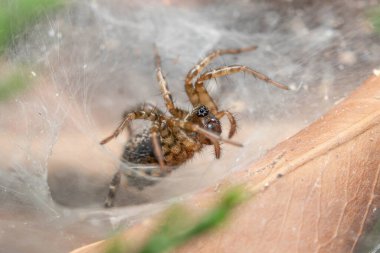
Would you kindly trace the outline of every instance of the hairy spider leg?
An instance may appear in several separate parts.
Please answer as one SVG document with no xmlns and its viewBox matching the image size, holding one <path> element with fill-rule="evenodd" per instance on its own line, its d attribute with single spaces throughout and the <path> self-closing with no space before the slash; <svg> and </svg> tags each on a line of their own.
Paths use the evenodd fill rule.
<svg viewBox="0 0 380 253">
<path fill-rule="evenodd" d="M 226 110 L 222 111 L 220 111 L 215 115 L 218 119 L 219 121 L 222 117 L 227 116 L 228 119 L 230 123 L 230 130 L 228 136 L 228 138 L 232 138 L 235 133 L 236 133 L 237 125 L 236 120 L 232 113 Z"/>
<path fill-rule="evenodd" d="M 179 108 L 177 108 L 174 104 L 172 96 L 170 91 L 169 90 L 167 82 L 164 76 L 163 75 L 161 68 L 161 59 L 157 49 L 155 46 L 155 57 L 156 73 L 156 77 L 159 84 L 161 93 L 165 102 L 166 107 L 171 115 L 172 115 L 177 118 L 184 118 L 187 114 L 188 112 Z"/>
<path fill-rule="evenodd" d="M 163 115 L 164 113 L 154 105 L 151 103 L 141 103 L 130 110 L 124 111 L 122 118 L 126 118 L 129 113 L 136 111 L 141 111 L 139 110 L 148 111 L 153 111 L 158 114 Z M 133 132 L 130 124 L 128 124 L 126 125 L 128 137 L 132 136 Z"/>
<path fill-rule="evenodd" d="M 211 98 L 204 87 L 204 81 L 219 77 L 225 76 L 241 72 L 245 72 L 254 76 L 255 77 L 279 88 L 287 90 L 290 89 L 286 85 L 282 84 L 271 79 L 267 76 L 261 73 L 246 66 L 240 65 L 231 65 L 229 66 L 223 66 L 207 72 L 203 74 L 196 80 L 195 85 L 195 90 L 199 96 L 199 102 L 207 106 L 212 113 L 217 114 L 218 110 L 217 106 Z"/>
<path fill-rule="evenodd" d="M 199 97 L 198 93 L 194 90 L 193 80 L 197 75 L 201 73 L 204 68 L 214 59 L 220 56 L 227 54 L 238 54 L 243 52 L 252 51 L 257 49 L 257 46 L 254 45 L 249 47 L 244 48 L 232 49 L 222 49 L 216 50 L 207 55 L 207 56 L 198 62 L 198 64 L 193 67 L 188 73 L 185 80 L 185 89 L 188 96 L 193 106 L 200 104 Z"/>
<path fill-rule="evenodd" d="M 121 170 L 118 170 L 114 175 L 111 182 L 109 186 L 109 189 L 107 197 L 105 201 L 104 206 L 108 208 L 113 207 L 115 198 L 116 192 L 120 184 L 121 178 Z"/>
<path fill-rule="evenodd" d="M 161 115 L 158 113 L 154 111 L 150 111 L 140 110 L 142 111 L 137 111 L 128 113 L 121 123 L 119 125 L 115 131 L 109 136 L 103 139 L 99 144 L 103 145 L 107 143 L 114 138 L 116 138 L 131 121 L 134 120 L 140 119 L 145 120 L 155 121 L 159 119 Z"/>
<path fill-rule="evenodd" d="M 214 149 L 214 153 L 216 158 L 219 159 L 221 154 L 221 149 L 220 144 L 219 142 L 215 142 L 213 143 Z"/>
<path fill-rule="evenodd" d="M 126 117 L 128 113 L 136 111 L 152 111 L 156 112 L 160 114 L 164 114 L 163 111 L 158 108 L 154 104 L 147 102 L 143 102 L 145 103 L 141 103 L 136 106 L 133 107 L 133 109 L 126 111 L 123 114 L 123 118 L 125 118 Z"/>
<path fill-rule="evenodd" d="M 197 95 L 198 99 L 198 103 L 203 104 L 208 107 L 213 114 L 219 119 L 225 115 L 227 116 L 230 123 L 230 129 L 228 137 L 231 138 L 236 132 L 236 121 L 234 117 L 230 112 L 226 111 L 218 111 L 218 107 L 208 93 L 204 86 L 204 81 L 214 78 L 230 75 L 235 73 L 244 72 L 248 73 L 259 79 L 264 81 L 270 84 L 283 89 L 288 89 L 288 87 L 282 84 L 271 79 L 267 76 L 261 73 L 246 66 L 240 65 L 233 65 L 229 66 L 223 66 L 207 72 L 202 74 L 196 81 L 194 90 Z"/>
<path fill-rule="evenodd" d="M 244 146 L 240 143 L 231 140 L 225 139 L 224 138 L 205 129 L 198 125 L 191 122 L 171 118 L 167 120 L 168 125 L 172 127 L 179 127 L 185 130 L 192 132 L 196 132 L 208 138 L 212 141 L 214 145 L 219 145 L 217 142 L 221 141 L 235 146 L 241 147 Z"/>
<path fill-rule="evenodd" d="M 150 130 L 152 142 L 153 150 L 156 158 L 159 164 L 161 170 L 164 171 L 164 167 L 165 167 L 163 154 L 159 139 L 160 123 L 159 121 L 154 121 L 152 126 Z"/>
</svg>

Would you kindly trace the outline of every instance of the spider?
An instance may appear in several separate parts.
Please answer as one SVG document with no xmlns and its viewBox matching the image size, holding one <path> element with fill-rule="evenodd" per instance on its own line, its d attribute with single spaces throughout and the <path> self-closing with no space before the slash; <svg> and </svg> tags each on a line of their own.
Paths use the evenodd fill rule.
<svg viewBox="0 0 380 253">
<path fill-rule="evenodd" d="M 215 50 L 197 63 L 188 73 L 185 79 L 185 90 L 193 108 L 189 111 L 176 107 L 161 69 L 161 60 L 156 47 L 155 51 L 155 57 L 156 75 L 165 104 L 170 116 L 154 106 L 147 104 L 140 106 L 135 110 L 125 112 L 121 123 L 112 134 L 101 141 L 102 145 L 117 137 L 126 127 L 130 133 L 130 123 L 136 119 L 151 121 L 151 127 L 144 130 L 127 141 L 121 160 L 129 164 L 130 168 L 125 173 L 128 185 L 141 189 L 145 186 L 155 184 L 155 178 L 165 176 L 170 173 L 171 169 L 176 168 L 190 159 L 206 145 L 213 145 L 216 159 L 220 158 L 221 152 L 220 142 L 224 142 L 236 146 L 243 146 L 229 139 L 236 133 L 237 124 L 233 114 L 226 110 L 220 110 L 205 88 L 204 82 L 211 79 L 241 72 L 249 73 L 255 77 L 282 89 L 288 89 L 288 87 L 271 79 L 263 74 L 246 66 L 240 65 L 223 66 L 209 71 L 202 72 L 211 61 L 219 56 L 227 54 L 236 54 L 255 50 L 258 46 L 252 46 L 246 48 Z M 114 175 L 110 184 L 108 194 L 104 204 L 106 208 L 113 206 L 116 192 L 121 180 L 122 171 L 120 168 Z M 220 120 L 225 115 L 229 121 L 230 125 L 228 140 L 221 137 L 222 130 Z"/>
</svg>

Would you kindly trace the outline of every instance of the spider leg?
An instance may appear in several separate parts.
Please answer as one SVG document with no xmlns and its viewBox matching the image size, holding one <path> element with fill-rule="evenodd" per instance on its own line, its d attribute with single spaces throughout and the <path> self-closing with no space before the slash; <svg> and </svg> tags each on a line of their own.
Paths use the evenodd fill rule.
<svg viewBox="0 0 380 253">
<path fill-rule="evenodd" d="M 226 139 L 203 128 L 198 125 L 191 122 L 175 119 L 171 119 L 167 120 L 169 126 L 174 127 L 179 127 L 188 131 L 195 132 L 196 132 L 205 136 L 210 139 L 213 143 L 215 145 L 219 145 L 218 142 L 220 141 L 236 146 L 240 147 L 244 146 L 240 143 L 230 140 Z"/>
<path fill-rule="evenodd" d="M 153 111 L 162 115 L 163 114 L 165 114 L 154 105 L 150 103 L 143 103 L 136 106 L 135 105 L 134 109 L 128 110 L 123 113 L 122 119 L 126 118 L 128 115 L 128 114 L 132 112 L 141 110 L 146 111 Z M 130 123 L 126 125 L 128 137 L 130 137 L 133 133 Z"/>
<path fill-rule="evenodd" d="M 188 112 L 184 110 L 177 108 L 174 104 L 173 99 L 168 87 L 167 82 L 164 76 L 163 75 L 161 68 L 161 59 L 159 55 L 157 47 L 155 47 L 155 57 L 156 73 L 156 77 L 158 82 L 160 86 L 160 90 L 166 105 L 166 107 L 172 116 L 179 118 L 183 118 Z"/>
<path fill-rule="evenodd" d="M 230 123 L 230 130 L 228 136 L 228 138 L 231 138 L 236 132 L 237 125 L 236 122 L 235 118 L 232 114 L 231 112 L 227 111 L 220 111 L 215 115 L 219 120 L 226 115 Z"/>
<path fill-rule="evenodd" d="M 151 136 L 153 149 L 155 156 L 158 161 L 161 171 L 164 171 L 165 164 L 164 163 L 164 159 L 161 146 L 160 144 L 159 135 L 160 126 L 158 121 L 154 121 L 156 122 L 153 122 L 153 126 L 151 128 Z"/>
<path fill-rule="evenodd" d="M 264 81 L 279 88 L 287 90 L 290 89 L 286 85 L 282 84 L 271 79 L 267 76 L 261 73 L 246 66 L 240 65 L 233 65 L 229 66 L 223 66 L 207 72 L 203 74 L 199 77 L 195 83 L 195 91 L 199 97 L 199 103 L 206 105 L 215 115 L 218 109 L 215 103 L 209 95 L 204 86 L 204 81 L 223 76 L 230 75 L 235 73 L 244 72 L 248 73 L 259 79 Z"/>
<path fill-rule="evenodd" d="M 238 54 L 243 52 L 252 51 L 258 48 L 254 45 L 249 47 L 236 49 L 226 49 L 216 50 L 207 55 L 207 56 L 198 62 L 198 64 L 193 67 L 188 73 L 185 80 L 185 86 L 186 92 L 193 106 L 199 104 L 199 98 L 197 93 L 195 90 L 192 82 L 195 77 L 202 72 L 203 69 L 214 59 L 220 56 L 227 54 Z"/>
<path fill-rule="evenodd" d="M 218 160 L 220 158 L 221 150 L 220 143 L 218 142 L 214 142 L 213 144 L 214 148 L 215 156 Z"/>
<path fill-rule="evenodd" d="M 133 182 L 129 181 L 130 180 L 134 178 L 142 177 L 147 176 L 156 177 L 160 177 L 164 176 L 164 173 L 158 168 L 152 168 L 142 169 L 141 174 L 136 174 L 139 172 L 136 172 L 136 168 L 129 168 L 129 172 L 126 177 L 124 177 L 126 181 L 125 186 L 127 187 L 131 182 L 132 186 L 134 186 L 141 190 L 144 188 L 144 185 L 133 185 Z M 122 169 L 119 169 L 114 175 L 109 185 L 109 188 L 107 196 L 104 205 L 106 208 L 110 208 L 114 206 L 115 198 L 116 197 L 116 193 L 120 185 L 121 179 L 122 174 L 128 173 L 128 172 L 124 172 Z"/>
<path fill-rule="evenodd" d="M 156 121 L 161 115 L 158 113 L 154 111 L 148 111 L 140 110 L 142 111 L 137 111 L 128 113 L 124 118 L 115 131 L 109 136 L 103 139 L 100 143 L 101 145 L 105 144 L 114 138 L 115 138 L 122 132 L 124 128 L 128 126 L 129 123 L 133 120 L 141 119 L 145 120 Z"/>
<path fill-rule="evenodd" d="M 104 206 L 107 208 L 113 207 L 115 198 L 116 192 L 120 184 L 121 178 L 121 170 L 118 170 L 114 175 L 110 184 L 108 194 L 105 201 Z"/>
<path fill-rule="evenodd" d="M 158 108 L 154 104 L 150 103 L 146 102 L 148 103 L 143 103 L 136 107 L 137 108 L 133 111 L 141 110 L 148 111 L 152 111 L 156 112 L 160 114 L 164 114 L 165 113 Z"/>
</svg>

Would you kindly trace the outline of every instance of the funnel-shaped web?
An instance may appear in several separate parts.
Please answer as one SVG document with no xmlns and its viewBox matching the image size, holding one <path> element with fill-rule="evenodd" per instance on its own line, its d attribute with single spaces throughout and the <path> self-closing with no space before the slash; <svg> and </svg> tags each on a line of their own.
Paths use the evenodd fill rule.
<svg viewBox="0 0 380 253">
<path fill-rule="evenodd" d="M 366 1 L 360 6 L 350 2 L 340 3 L 297 1 L 293 2 L 273 1 L 142 1 L 77 1 L 53 14 L 47 14 L 22 36 L 18 36 L 6 54 L 7 65 L 17 66 L 29 64 L 22 69 L 33 81 L 24 93 L 2 104 L 0 108 L 1 149 L 0 156 L 0 197 L 6 218 L 0 220 L 2 235 L 0 242 L 10 252 L 62 252 L 106 236 L 116 227 L 129 225 L 166 206 L 168 202 L 183 198 L 200 189 L 215 185 L 218 180 L 237 170 L 243 170 L 276 144 L 295 133 L 316 119 L 344 97 L 372 72 L 380 58 L 380 50 L 363 24 Z M 118 193 L 117 208 L 105 211 L 102 206 L 112 174 L 120 167 L 128 171 L 128 164 L 120 164 L 120 158 L 127 136 L 124 132 L 115 140 L 104 146 L 99 145 L 99 141 L 113 131 L 120 121 L 123 112 L 143 103 L 150 103 L 165 111 L 165 106 L 156 81 L 154 67 L 154 44 L 159 49 L 162 69 L 176 105 L 182 108 L 191 109 L 184 85 L 187 72 L 203 57 L 212 50 L 258 45 L 255 51 L 234 55 L 225 55 L 215 60 L 206 70 L 227 65 L 244 65 L 266 74 L 271 78 L 290 87 L 290 91 L 281 90 L 251 76 L 242 73 L 206 81 L 205 86 L 220 109 L 232 111 L 237 119 L 237 133 L 232 140 L 244 144 L 243 148 L 223 144 L 221 159 L 215 159 L 211 145 L 159 183 L 142 191 L 121 186 Z M 131 127 L 135 133 L 141 130 L 147 123 L 137 122 Z M 224 138 L 228 135 L 229 123 L 226 118 L 222 122 Z M 15 238 L 22 238 L 21 243 Z"/>
</svg>

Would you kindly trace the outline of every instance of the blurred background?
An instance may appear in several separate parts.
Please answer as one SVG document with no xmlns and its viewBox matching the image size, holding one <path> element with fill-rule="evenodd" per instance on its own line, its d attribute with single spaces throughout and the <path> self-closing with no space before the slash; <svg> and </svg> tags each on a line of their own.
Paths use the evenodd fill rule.
<svg viewBox="0 0 380 253">
<path fill-rule="evenodd" d="M 244 169 L 266 153 L 268 149 L 302 129 L 343 99 L 363 81 L 380 68 L 380 1 L 321 1 L 305 0 L 237 1 L 180 1 L 176 0 L 148 1 L 111 1 L 13 0 L 0 2 L 0 161 L 0 236 L 1 252 L 66 252 L 82 245 L 110 236 L 114 230 L 128 227 L 166 206 L 208 186 L 217 187 L 217 181 L 235 171 Z M 223 65 L 240 64 L 249 66 L 290 87 L 290 91 L 280 90 L 245 74 L 237 74 L 208 82 L 206 86 L 220 107 L 235 113 L 238 120 L 238 133 L 234 140 L 245 144 L 243 149 L 224 144 L 221 160 L 214 159 L 212 148 L 208 148 L 156 185 L 142 191 L 121 186 L 116 199 L 116 209 L 104 210 L 103 204 L 112 175 L 120 166 L 119 158 L 127 138 L 124 134 L 103 147 L 97 143 L 115 129 L 124 111 L 129 110 L 139 103 L 147 102 L 165 108 L 155 77 L 153 55 L 153 44 L 156 44 L 162 59 L 162 67 L 176 104 L 187 109 L 191 108 L 184 90 L 184 79 L 189 69 L 210 51 L 222 48 L 235 48 L 258 45 L 257 51 L 218 58 L 207 69 Z M 357 252 L 376 252 L 380 242 L 375 232 L 364 238 Z M 146 124 L 140 122 L 133 125 L 136 133 Z M 223 121 L 224 132 L 228 132 L 228 122 Z"/>
</svg>

